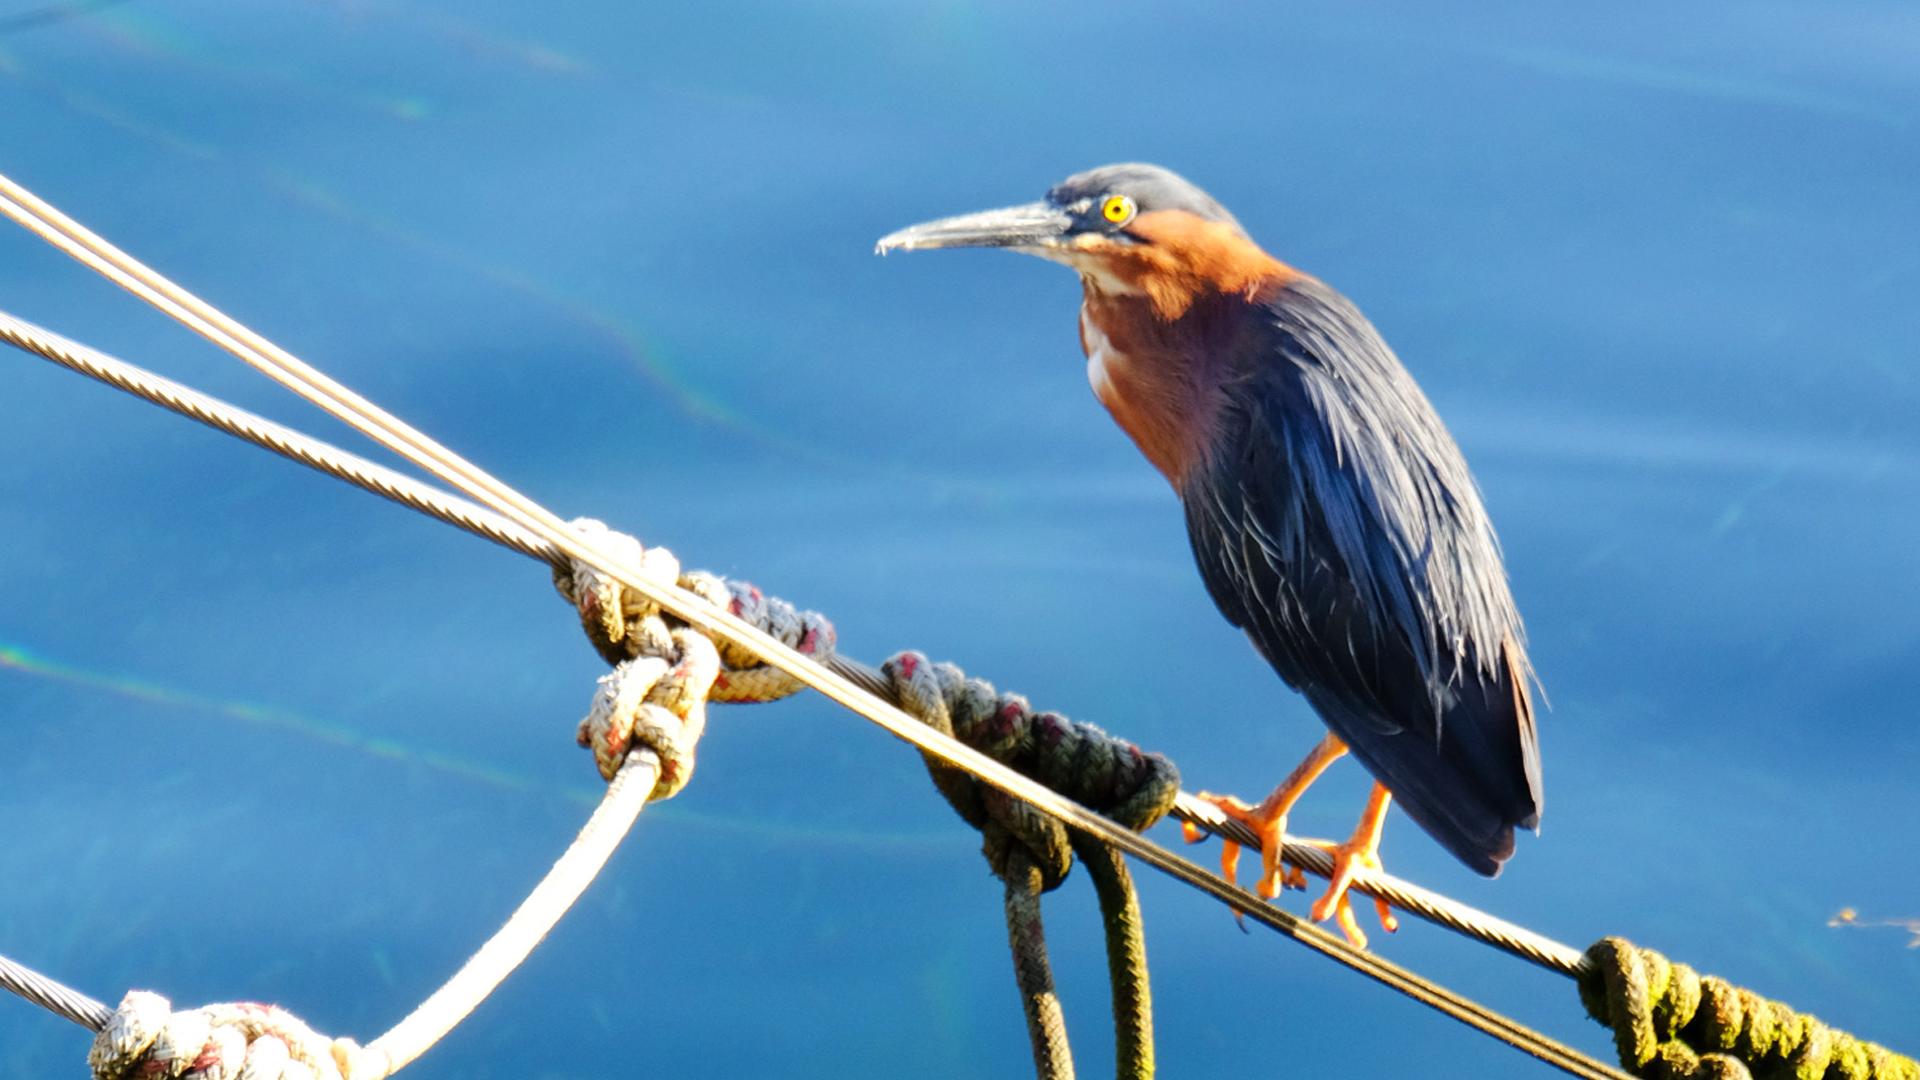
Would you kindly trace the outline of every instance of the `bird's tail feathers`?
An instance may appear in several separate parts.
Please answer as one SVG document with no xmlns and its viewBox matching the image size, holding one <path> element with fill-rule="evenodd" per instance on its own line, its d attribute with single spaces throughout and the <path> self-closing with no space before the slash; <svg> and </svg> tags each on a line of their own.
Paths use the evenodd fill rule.
<svg viewBox="0 0 1920 1080">
<path fill-rule="evenodd" d="M 1391 791 L 1405 813 L 1465 864 L 1484 876 L 1495 877 L 1514 850 L 1514 827 L 1537 828 L 1540 814 L 1539 768 L 1530 708 L 1524 689 L 1513 693 L 1503 679 L 1484 686 L 1474 679 L 1450 702 L 1438 741 L 1403 728 L 1389 733 L 1336 702 L 1317 700 L 1314 704 L 1364 767 Z"/>
</svg>

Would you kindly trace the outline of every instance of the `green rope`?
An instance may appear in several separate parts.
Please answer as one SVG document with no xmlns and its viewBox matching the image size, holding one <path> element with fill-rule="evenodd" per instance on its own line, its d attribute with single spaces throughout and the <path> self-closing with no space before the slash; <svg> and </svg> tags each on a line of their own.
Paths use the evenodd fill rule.
<svg viewBox="0 0 1920 1080">
<path fill-rule="evenodd" d="M 1006 885 L 1005 912 L 1015 972 L 1029 1031 L 1038 1080 L 1073 1080 L 1075 1073 L 1061 1004 L 1055 990 L 1046 948 L 1040 897 L 1046 889 L 1045 877 L 1022 850 L 1010 853 L 1002 873 Z"/>
<path fill-rule="evenodd" d="M 1121 1080 L 1151 1080 L 1155 1070 L 1151 997 L 1142 919 L 1137 896 L 1124 858 L 1112 847 L 1075 832 L 1073 839 L 1075 852 L 1087 868 L 1097 894 L 1105 928 L 1115 1032 L 1117 1075 Z"/>
<path fill-rule="evenodd" d="M 1814 1018 L 1713 976 L 1702 976 L 1652 950 L 1641 949 L 1620 938 L 1604 938 L 1586 952 L 1590 965 L 1578 981 L 1582 1000 L 1590 1016 L 1613 1029 L 1622 1065 L 1644 1077 L 1746 1080 L 1753 1076 L 1802 1080 L 1920 1080 L 1920 1062 L 1828 1027 Z"/>
<path fill-rule="evenodd" d="M 1121 1080 L 1150 1080 L 1155 1071 L 1150 992 L 1142 919 L 1130 876 L 1118 851 L 961 772 L 928 760 L 929 775 L 957 812 L 983 834 L 983 852 L 994 872 L 1007 882 L 1009 934 L 1039 1075 L 1045 1080 L 1072 1077 L 1071 1055 L 1046 959 L 1038 896 L 1065 881 L 1076 853 L 1089 869 L 1104 918 L 1115 1023 L 1116 1071 Z M 1034 710 L 1019 695 L 1003 694 L 949 664 L 933 664 L 911 651 L 893 657 L 881 668 L 900 706 L 924 722 L 1135 831 L 1146 829 L 1170 811 L 1180 788 L 1172 762 L 1088 725 Z"/>
</svg>

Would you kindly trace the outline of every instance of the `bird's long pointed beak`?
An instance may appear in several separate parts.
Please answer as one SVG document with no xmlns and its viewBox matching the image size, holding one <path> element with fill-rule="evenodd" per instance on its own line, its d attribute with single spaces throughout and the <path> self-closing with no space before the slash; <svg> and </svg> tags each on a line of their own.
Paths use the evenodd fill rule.
<svg viewBox="0 0 1920 1080">
<path fill-rule="evenodd" d="M 874 249 L 878 255 L 897 250 L 909 251 L 959 247 L 1039 248 L 1059 244 L 1074 221 L 1069 214 L 1046 201 L 1032 203 L 944 218 L 907 227 L 881 238 Z"/>
</svg>

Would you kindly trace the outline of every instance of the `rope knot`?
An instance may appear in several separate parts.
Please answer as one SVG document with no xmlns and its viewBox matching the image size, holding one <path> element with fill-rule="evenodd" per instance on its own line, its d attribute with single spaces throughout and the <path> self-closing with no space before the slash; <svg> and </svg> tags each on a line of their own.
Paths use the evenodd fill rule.
<svg viewBox="0 0 1920 1080">
<path fill-rule="evenodd" d="M 1584 1006 L 1597 1021 L 1612 1028 L 1622 1065 L 1644 1077 L 1749 1080 L 1753 1071 L 1800 1080 L 1920 1080 L 1920 1063 L 1831 1028 L 1813 1018 L 1714 976 L 1700 976 L 1687 965 L 1673 962 L 1654 950 L 1638 948 L 1623 939 L 1607 937 L 1586 952 L 1590 965 L 1578 984 Z"/>
<path fill-rule="evenodd" d="M 645 655 L 624 661 L 600 678 L 587 716 L 580 723 L 576 741 L 591 750 L 602 777 L 610 780 L 619 770 L 630 751 L 641 747 L 652 750 L 660 762 L 660 773 L 650 798 L 657 800 L 673 797 L 688 783 L 694 767 L 696 744 L 704 730 L 706 697 L 720 668 L 715 646 L 704 636 L 685 627 L 671 631 L 666 655 Z"/>
<path fill-rule="evenodd" d="M 1034 711 L 1024 696 L 998 693 L 990 683 L 969 677 L 955 665 L 930 662 L 919 652 L 902 652 L 881 666 L 902 708 L 930 726 L 1096 810 L 1133 829 L 1144 830 L 1169 811 L 1179 790 L 1178 774 L 1169 759 L 1149 753 L 1090 724 L 1077 723 L 1055 713 Z M 928 767 L 934 783 L 962 817 L 984 833 L 984 852 L 998 875 L 1007 876 L 1009 854 L 1019 850 L 1040 871 L 1047 890 L 1066 878 L 1073 857 L 1066 827 L 1023 802 L 929 759 Z"/>
<path fill-rule="evenodd" d="M 612 666 L 644 654 L 660 654 L 668 648 L 669 627 L 663 612 L 655 604 L 589 564 L 574 559 L 566 569 L 555 568 L 554 580 L 557 591 L 578 609 L 584 632 L 605 661 Z M 570 524 L 598 547 L 616 554 L 624 565 L 637 567 L 644 578 L 657 585 L 670 586 L 678 583 L 680 572 L 678 560 L 665 548 L 646 548 L 633 536 L 616 531 L 596 519 L 578 518 Z"/>
<path fill-rule="evenodd" d="M 391 1072 L 385 1055 L 346 1039 L 329 1039 L 279 1007 L 255 1003 L 217 1004 L 175 1012 L 166 998 L 147 991 L 129 991 L 94 1042 L 87 1058 L 96 1080 L 174 1080 L 216 1080 L 243 1077 L 247 1080 L 378 1080 Z"/>
<path fill-rule="evenodd" d="M 767 596 L 750 583 L 735 581 L 704 572 L 693 572 L 681 577 L 681 584 L 797 651 L 826 664 L 837 648 L 837 634 L 832 622 L 818 612 L 798 609 L 783 599 Z M 725 668 L 714 686 L 714 699 L 727 702 L 768 702 L 786 697 L 806 688 L 800 680 L 762 661 L 758 655 L 731 642 L 718 642 Z"/>
<path fill-rule="evenodd" d="M 611 780 L 633 748 L 649 748 L 660 761 L 660 773 L 650 798 L 669 799 L 686 785 L 693 771 L 696 743 L 704 730 L 706 702 L 722 665 L 714 644 L 700 632 L 669 618 L 659 607 L 586 564 L 575 561 L 566 572 L 555 571 L 556 587 L 578 607 L 584 629 L 600 654 L 615 667 L 599 679 L 592 704 L 576 735 L 580 744 L 591 749 L 602 777 Z M 678 560 L 664 548 L 644 549 L 637 540 L 591 519 L 578 519 L 573 525 L 600 545 L 620 553 L 650 581 L 671 586 L 681 581 Z"/>
<path fill-rule="evenodd" d="M 782 599 L 766 596 L 755 586 L 702 571 L 682 572 L 678 561 L 666 548 L 646 548 L 635 538 L 590 517 L 573 520 L 573 527 L 641 572 L 651 582 L 692 592 L 714 607 L 727 611 L 798 651 L 826 663 L 836 651 L 837 635 L 832 623 L 818 612 L 800 610 Z M 667 650 L 672 629 L 681 624 L 644 597 L 583 562 L 572 561 L 567 569 L 554 569 L 555 587 L 579 612 L 586 635 L 605 661 L 614 665 L 644 654 L 661 655 Z M 767 702 L 790 696 L 806 686 L 799 680 L 763 662 L 757 654 L 738 644 L 724 640 L 714 643 L 722 666 L 710 690 L 712 700 L 727 702 Z"/>
</svg>

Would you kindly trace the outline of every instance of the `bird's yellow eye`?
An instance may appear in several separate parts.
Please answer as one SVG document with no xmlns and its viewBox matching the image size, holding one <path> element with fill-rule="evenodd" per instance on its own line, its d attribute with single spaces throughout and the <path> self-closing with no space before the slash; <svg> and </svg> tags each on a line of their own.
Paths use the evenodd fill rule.
<svg viewBox="0 0 1920 1080">
<path fill-rule="evenodd" d="M 1136 204 L 1130 197 L 1123 195 L 1111 195 L 1102 204 L 1102 215 L 1107 222 L 1114 224 L 1124 224 L 1136 214 Z"/>
</svg>

